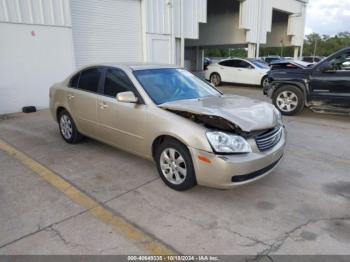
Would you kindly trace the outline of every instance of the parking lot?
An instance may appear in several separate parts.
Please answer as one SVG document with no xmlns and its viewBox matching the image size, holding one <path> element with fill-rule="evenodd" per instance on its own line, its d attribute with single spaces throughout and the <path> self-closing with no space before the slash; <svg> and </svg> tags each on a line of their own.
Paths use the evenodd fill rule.
<svg viewBox="0 0 350 262">
<path fill-rule="evenodd" d="M 350 254 L 350 117 L 318 114 L 305 110 L 300 116 L 284 118 L 288 133 L 288 144 L 285 157 L 280 166 L 269 176 L 253 184 L 226 191 L 200 187 L 184 192 L 173 191 L 163 184 L 153 163 L 89 139 L 78 145 L 68 145 L 61 138 L 56 124 L 52 119 L 47 109 L 33 114 L 15 114 L 0 120 L 0 139 L 6 142 L 0 148 L 0 254 L 154 254 L 162 250 L 182 254 L 237 254 L 241 255 L 302 254 Z M 246 87 L 224 86 L 222 90 L 226 93 L 233 93 L 268 101 L 258 87 Z"/>
</svg>

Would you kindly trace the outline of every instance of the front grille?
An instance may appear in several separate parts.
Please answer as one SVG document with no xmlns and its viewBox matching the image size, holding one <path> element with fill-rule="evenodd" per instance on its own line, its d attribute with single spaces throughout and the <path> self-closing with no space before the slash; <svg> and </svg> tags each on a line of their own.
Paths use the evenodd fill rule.
<svg viewBox="0 0 350 262">
<path fill-rule="evenodd" d="M 255 140 L 256 140 L 256 143 L 260 151 L 266 151 L 272 148 L 276 145 L 278 144 L 281 139 L 283 131 L 283 127 L 282 126 L 278 126 L 278 127 L 263 133 L 257 136 Z"/>
</svg>

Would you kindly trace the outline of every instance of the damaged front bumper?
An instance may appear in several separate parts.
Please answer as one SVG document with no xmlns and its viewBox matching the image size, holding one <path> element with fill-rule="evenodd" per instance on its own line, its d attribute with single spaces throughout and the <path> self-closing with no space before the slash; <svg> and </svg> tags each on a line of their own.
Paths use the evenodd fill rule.
<svg viewBox="0 0 350 262">
<path fill-rule="evenodd" d="M 269 97 L 272 98 L 273 94 L 275 90 L 275 85 L 271 83 L 267 84 L 263 89 L 264 96 L 265 95 Z"/>
<path fill-rule="evenodd" d="M 271 173 L 278 165 L 283 158 L 286 141 L 286 133 L 284 128 L 283 133 L 279 143 L 269 150 L 265 152 L 261 152 L 258 148 L 254 139 L 249 139 L 248 141 L 253 149 L 253 153 L 243 154 L 223 155 L 219 155 L 192 148 L 190 149 L 196 173 L 197 183 L 200 185 L 222 189 L 226 189 L 247 184 L 260 179 Z M 203 162 L 199 159 L 204 157 L 210 161 Z"/>
</svg>

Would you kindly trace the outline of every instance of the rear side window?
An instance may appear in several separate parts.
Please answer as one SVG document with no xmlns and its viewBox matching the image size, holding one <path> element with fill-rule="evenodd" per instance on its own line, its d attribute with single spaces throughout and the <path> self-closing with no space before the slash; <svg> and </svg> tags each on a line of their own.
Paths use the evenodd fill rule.
<svg viewBox="0 0 350 262">
<path fill-rule="evenodd" d="M 239 60 L 226 60 L 219 63 L 219 64 L 223 66 L 232 67 L 237 67 L 237 66 L 239 62 Z"/>
<path fill-rule="evenodd" d="M 97 93 L 100 79 L 102 74 L 103 70 L 102 68 L 91 68 L 81 72 L 78 88 L 86 91 L 91 92 Z"/>
<path fill-rule="evenodd" d="M 118 69 L 108 69 L 106 76 L 104 88 L 104 93 L 106 96 L 115 97 L 119 93 L 130 91 L 135 91 L 134 87 L 132 83 L 126 74 L 122 71 Z"/>
<path fill-rule="evenodd" d="M 219 64 L 224 66 L 238 68 L 248 68 L 253 67 L 250 64 L 242 60 L 227 60 L 225 61 L 219 63 Z"/>
<path fill-rule="evenodd" d="M 73 77 L 71 79 L 70 84 L 69 86 L 74 88 L 78 88 L 80 76 L 80 73 L 77 74 Z"/>
</svg>

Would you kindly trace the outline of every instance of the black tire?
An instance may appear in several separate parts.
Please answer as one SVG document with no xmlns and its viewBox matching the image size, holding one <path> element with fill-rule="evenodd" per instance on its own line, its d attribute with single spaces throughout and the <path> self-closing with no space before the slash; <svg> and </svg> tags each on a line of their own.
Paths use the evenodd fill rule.
<svg viewBox="0 0 350 262">
<path fill-rule="evenodd" d="M 32 113 L 37 112 L 36 107 L 32 106 L 26 106 L 28 107 L 23 107 L 22 110 L 23 113 Z"/>
<path fill-rule="evenodd" d="M 58 117 L 58 121 L 60 133 L 62 137 L 67 143 L 71 144 L 75 144 L 79 143 L 83 139 L 83 135 L 80 134 L 77 128 L 73 119 L 69 113 L 65 110 L 63 110 L 59 113 Z M 64 128 L 62 123 L 63 119 L 69 120 L 71 124 L 71 135 L 69 136 L 66 134 L 65 134 L 63 130 Z"/>
<path fill-rule="evenodd" d="M 268 76 L 264 76 L 261 81 L 261 86 L 263 89 L 264 87 L 265 89 L 264 82 L 268 80 Z"/>
<path fill-rule="evenodd" d="M 220 86 L 221 84 L 221 77 L 218 73 L 214 73 L 212 74 L 211 74 L 210 78 L 210 82 L 215 86 Z"/>
<path fill-rule="evenodd" d="M 284 85 L 276 90 L 273 95 L 272 99 L 275 106 L 280 112 L 284 115 L 290 116 L 299 114 L 304 108 L 305 104 L 305 98 L 302 91 L 297 87 L 292 85 Z M 281 99 L 283 98 L 285 94 L 294 98 L 290 101 L 296 104 L 295 106 L 293 105 L 289 110 L 286 105 L 285 107 L 282 106 L 286 104 L 281 103 Z"/>
<path fill-rule="evenodd" d="M 178 141 L 174 139 L 165 139 L 163 143 L 159 145 L 156 150 L 155 159 L 158 171 L 161 178 L 166 185 L 174 190 L 178 191 L 182 191 L 189 190 L 197 184 L 196 180 L 194 167 L 193 165 L 192 158 L 189 151 L 187 147 Z M 162 158 L 162 154 L 167 151 L 165 150 L 170 150 L 173 149 L 179 153 L 182 157 L 185 163 L 186 175 L 183 179 L 185 179 L 181 183 L 175 184 L 167 179 L 161 167 Z M 176 175 L 172 175 L 173 177 Z"/>
</svg>

